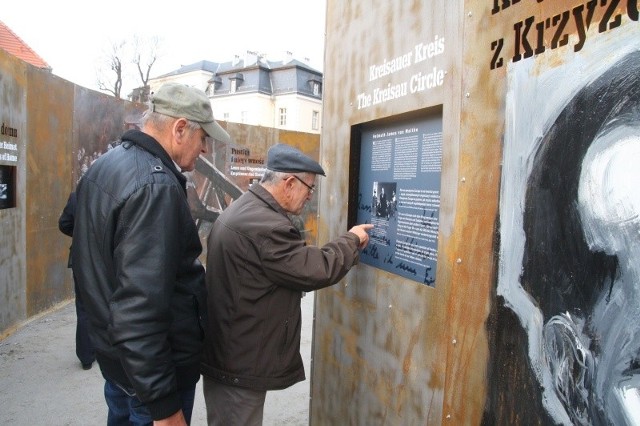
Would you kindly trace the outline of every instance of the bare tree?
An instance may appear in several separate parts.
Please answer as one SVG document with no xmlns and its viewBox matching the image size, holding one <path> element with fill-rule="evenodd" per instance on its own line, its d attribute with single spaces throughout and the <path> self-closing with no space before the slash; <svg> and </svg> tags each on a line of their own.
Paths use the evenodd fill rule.
<svg viewBox="0 0 640 426">
<path fill-rule="evenodd" d="M 111 44 L 110 50 L 104 54 L 104 64 L 109 71 L 107 73 L 104 69 L 98 70 L 97 85 L 100 90 L 110 93 L 117 98 L 121 98 L 121 91 L 123 83 L 123 63 L 122 59 L 125 54 L 126 42 L 123 40 Z"/>
<path fill-rule="evenodd" d="M 97 85 L 99 90 L 110 93 L 116 97 L 129 96 L 132 101 L 146 102 L 149 94 L 148 82 L 154 65 L 159 58 L 160 42 L 157 36 L 145 38 L 134 36 L 130 42 L 123 40 L 116 42 L 112 42 L 103 59 L 101 68 L 98 69 Z M 139 83 L 132 83 L 137 79 L 132 72 L 127 73 L 127 64 L 134 64 L 136 69 Z M 122 93 L 123 85 L 128 87 L 135 86 L 131 94 Z"/>
<path fill-rule="evenodd" d="M 148 84 L 151 71 L 159 55 L 160 42 L 157 36 L 143 39 L 136 36 L 134 39 L 133 58 L 133 62 L 136 66 L 141 86 L 135 87 L 130 95 L 130 100 L 140 102 L 147 102 L 150 94 L 150 88 Z"/>
<path fill-rule="evenodd" d="M 160 41 L 157 36 L 151 37 L 147 39 L 142 39 L 137 36 L 134 39 L 133 62 L 136 65 L 139 77 L 143 87 L 146 87 L 150 78 L 150 73 L 153 66 L 158 58 Z"/>
</svg>

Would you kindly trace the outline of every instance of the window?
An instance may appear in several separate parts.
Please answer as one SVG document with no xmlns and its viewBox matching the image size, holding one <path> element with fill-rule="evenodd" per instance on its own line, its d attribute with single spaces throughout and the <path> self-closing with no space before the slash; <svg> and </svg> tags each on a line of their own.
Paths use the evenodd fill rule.
<svg viewBox="0 0 640 426">
<path fill-rule="evenodd" d="M 313 94 L 316 96 L 320 95 L 319 94 L 319 83 L 315 82 L 313 84 Z"/>
<path fill-rule="evenodd" d="M 241 123 L 246 123 L 247 119 L 247 111 L 241 111 Z"/>
<path fill-rule="evenodd" d="M 236 93 L 236 92 L 238 88 L 242 83 L 244 79 L 242 73 L 238 73 L 228 78 L 230 81 L 230 93 Z"/>
<path fill-rule="evenodd" d="M 223 112 L 223 120 L 225 121 L 229 121 L 229 112 L 225 112 L 224 114 Z"/>
<path fill-rule="evenodd" d="M 319 126 L 319 111 L 312 111 L 312 122 L 311 126 L 313 130 L 318 130 Z"/>
<path fill-rule="evenodd" d="M 279 111 L 279 125 L 282 126 L 286 126 L 287 112 L 286 108 L 280 108 Z"/>
</svg>

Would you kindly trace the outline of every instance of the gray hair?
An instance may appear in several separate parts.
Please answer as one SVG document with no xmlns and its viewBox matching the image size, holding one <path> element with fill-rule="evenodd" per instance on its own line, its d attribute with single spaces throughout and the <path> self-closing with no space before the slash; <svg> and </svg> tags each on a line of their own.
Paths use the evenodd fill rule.
<svg viewBox="0 0 640 426">
<path fill-rule="evenodd" d="M 149 110 L 147 110 L 143 115 L 140 121 L 140 127 L 144 127 L 145 125 L 149 125 L 156 128 L 164 128 L 177 118 Z M 186 119 L 188 123 L 187 128 L 192 131 L 200 129 L 201 125 L 197 122 Z"/>
<path fill-rule="evenodd" d="M 271 184 L 273 184 L 278 181 L 284 179 L 291 174 L 288 173 L 275 171 L 270 170 L 266 169 L 260 181 L 260 183 Z"/>
<path fill-rule="evenodd" d="M 285 179 L 290 176 L 296 176 L 302 180 L 312 173 L 303 172 L 299 173 L 283 172 L 275 171 L 267 169 L 264 173 L 260 181 L 261 184 L 273 185 L 277 182 Z"/>
</svg>

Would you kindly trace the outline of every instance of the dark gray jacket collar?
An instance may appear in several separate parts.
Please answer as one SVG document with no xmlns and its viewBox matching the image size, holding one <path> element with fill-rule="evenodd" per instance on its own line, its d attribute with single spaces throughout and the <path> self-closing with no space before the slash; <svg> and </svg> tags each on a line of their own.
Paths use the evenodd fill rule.
<svg viewBox="0 0 640 426">
<path fill-rule="evenodd" d="M 275 211 L 279 212 L 285 216 L 289 217 L 287 212 L 286 212 L 269 192 L 259 183 L 255 183 L 248 189 L 252 193 Z"/>
</svg>

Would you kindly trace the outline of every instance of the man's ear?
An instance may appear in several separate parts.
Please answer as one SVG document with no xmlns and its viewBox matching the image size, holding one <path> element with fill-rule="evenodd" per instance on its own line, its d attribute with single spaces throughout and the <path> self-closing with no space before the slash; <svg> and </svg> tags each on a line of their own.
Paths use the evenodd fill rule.
<svg viewBox="0 0 640 426">
<path fill-rule="evenodd" d="M 284 190 L 291 189 L 295 183 L 294 180 L 296 179 L 290 176 L 285 179 L 282 179 L 282 187 Z"/>
<path fill-rule="evenodd" d="M 188 128 L 188 123 L 186 119 L 182 118 L 178 118 L 173 124 L 172 129 L 173 136 L 175 141 L 179 144 L 183 143 L 187 134 Z"/>
<path fill-rule="evenodd" d="M 589 339 L 583 334 L 584 321 L 578 319 L 578 325 L 568 313 L 552 317 L 544 326 L 543 335 L 543 349 L 551 377 L 555 392 L 563 404 L 573 423 L 577 425 L 590 424 L 590 395 L 592 391 L 592 381 L 595 373 L 593 356 L 589 348 Z"/>
</svg>

